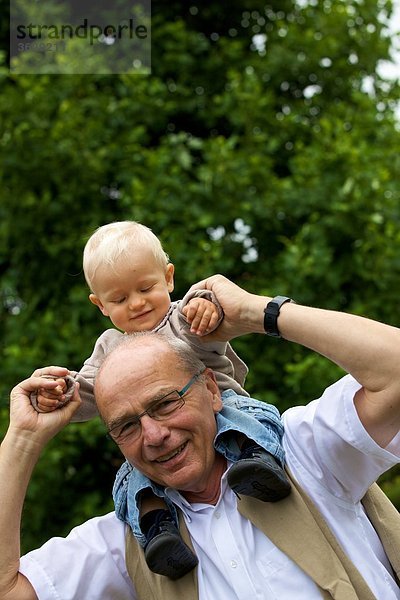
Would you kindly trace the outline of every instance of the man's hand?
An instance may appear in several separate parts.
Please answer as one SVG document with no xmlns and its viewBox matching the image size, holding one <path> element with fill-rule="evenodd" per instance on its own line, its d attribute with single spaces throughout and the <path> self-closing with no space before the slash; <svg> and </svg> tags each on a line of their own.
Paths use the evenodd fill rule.
<svg viewBox="0 0 400 600">
<path fill-rule="evenodd" d="M 190 288 L 189 292 L 199 289 L 207 289 L 214 293 L 224 312 L 224 319 L 218 328 L 212 333 L 207 335 L 204 339 L 205 342 L 213 339 L 223 341 L 228 341 L 233 338 L 249 333 L 264 333 L 263 323 L 264 313 L 263 311 L 269 298 L 261 296 L 258 296 L 245 291 L 222 275 L 214 275 L 195 284 Z"/>
<path fill-rule="evenodd" d="M 77 387 L 71 401 L 57 410 L 46 413 L 39 413 L 35 410 L 30 401 L 30 393 L 41 389 L 52 394 L 59 384 L 59 379 L 68 374 L 68 370 L 61 367 L 45 367 L 34 372 L 32 376 L 19 384 L 12 390 L 10 398 L 10 432 L 36 444 L 41 448 L 67 424 L 81 403 Z M 53 375 L 56 379 L 47 377 Z"/>
<path fill-rule="evenodd" d="M 182 310 L 182 312 L 191 326 L 189 331 L 192 333 L 201 336 L 205 335 L 211 332 L 216 328 L 219 318 L 218 308 L 210 301 L 204 298 L 192 298 Z"/>
</svg>

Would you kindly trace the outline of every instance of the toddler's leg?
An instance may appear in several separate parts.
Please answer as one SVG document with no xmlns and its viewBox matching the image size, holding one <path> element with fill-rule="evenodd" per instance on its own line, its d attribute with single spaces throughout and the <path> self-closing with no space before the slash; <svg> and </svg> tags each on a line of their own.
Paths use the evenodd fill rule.
<svg viewBox="0 0 400 600">
<path fill-rule="evenodd" d="M 228 472 L 227 479 L 229 486 L 238 494 L 248 495 L 266 502 L 276 502 L 286 497 L 291 492 L 291 487 L 284 470 L 274 456 L 249 438 L 242 446 L 242 450 L 238 459 L 231 467 Z"/>
<path fill-rule="evenodd" d="M 223 392 L 224 409 L 220 414 L 218 435 L 222 441 L 222 452 L 224 444 L 232 447 L 230 440 L 235 439 L 240 450 L 240 455 L 233 458 L 234 462 L 227 475 L 228 483 L 237 494 L 249 495 L 263 501 L 275 502 L 287 496 L 291 492 L 291 487 L 284 470 L 284 453 L 281 442 L 283 433 L 283 428 L 279 413 L 275 407 L 252 398 L 238 395 L 232 392 Z"/>
<path fill-rule="evenodd" d="M 144 551 L 147 564 L 153 572 L 166 576 L 172 579 L 178 579 L 193 569 L 198 564 L 198 559 L 182 539 L 180 533 L 166 504 L 162 499 L 155 495 L 148 487 L 140 496 L 140 527 L 146 538 Z"/>
<path fill-rule="evenodd" d="M 194 568 L 198 561 L 196 556 L 181 538 L 177 525 L 177 514 L 174 506 L 168 499 L 158 496 L 164 492 L 135 468 L 126 460 L 121 466 L 117 474 L 113 488 L 113 496 L 115 507 L 115 513 L 120 520 L 129 525 L 132 532 L 144 551 L 146 562 L 152 571 L 173 579 L 178 579 Z"/>
</svg>

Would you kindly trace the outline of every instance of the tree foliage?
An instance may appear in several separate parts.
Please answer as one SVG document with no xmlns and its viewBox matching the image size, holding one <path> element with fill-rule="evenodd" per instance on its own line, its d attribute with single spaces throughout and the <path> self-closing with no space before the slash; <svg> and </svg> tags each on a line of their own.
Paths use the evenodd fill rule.
<svg viewBox="0 0 400 600">
<path fill-rule="evenodd" d="M 10 387 L 39 365 L 58 364 L 78 369 L 107 323 L 88 301 L 81 269 L 82 248 L 93 229 L 111 220 L 136 219 L 150 226 L 161 238 L 177 269 L 175 298 L 180 297 L 194 281 L 219 271 L 252 292 L 288 295 L 305 304 L 354 312 L 400 326 L 398 304 L 400 273 L 399 131 L 394 110 L 399 98 L 398 82 L 381 80 L 376 67 L 388 57 L 389 45 L 384 23 L 391 10 L 390 1 L 271 0 L 266 4 L 260 0 L 194 4 L 152 1 L 152 75 L 10 75 L 5 67 L 1 72 L 0 121 L 0 239 L 2 372 L 3 430 L 7 421 L 6 400 Z M 24 548 L 32 547 L 87 517 L 109 509 L 113 475 L 120 461 L 117 451 L 104 438 L 101 423 L 69 426 L 47 449 L 37 469 L 25 507 Z M 250 366 L 247 390 L 283 409 L 309 400 L 340 375 L 340 370 L 322 358 L 285 342 L 253 336 L 240 339 L 234 345 Z M 400 507 L 400 475 L 393 470 L 381 485 Z M 0 21 L 1 40 L 6 26 Z"/>
</svg>

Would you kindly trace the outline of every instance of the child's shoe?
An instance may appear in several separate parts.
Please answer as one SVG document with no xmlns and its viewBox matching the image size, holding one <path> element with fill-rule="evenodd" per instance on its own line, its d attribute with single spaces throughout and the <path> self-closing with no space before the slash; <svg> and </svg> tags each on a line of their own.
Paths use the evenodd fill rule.
<svg viewBox="0 0 400 600">
<path fill-rule="evenodd" d="M 198 563 L 198 559 L 192 551 L 184 542 L 168 510 L 156 510 L 155 520 L 146 534 L 147 540 L 144 550 L 146 562 L 151 571 L 168 577 L 174 580 L 180 578 L 193 569 Z"/>
<path fill-rule="evenodd" d="M 232 465 L 227 474 L 227 481 L 232 490 L 237 494 L 241 494 L 250 496 L 266 502 L 276 502 L 286 497 L 291 492 L 291 486 L 283 469 L 272 455 L 259 446 L 255 444 L 253 445 L 248 445 L 241 453 L 237 462 Z"/>
</svg>

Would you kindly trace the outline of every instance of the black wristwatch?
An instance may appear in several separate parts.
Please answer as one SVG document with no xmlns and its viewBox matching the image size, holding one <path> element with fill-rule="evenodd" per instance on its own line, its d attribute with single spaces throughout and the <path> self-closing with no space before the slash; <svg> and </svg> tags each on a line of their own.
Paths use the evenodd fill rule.
<svg viewBox="0 0 400 600">
<path fill-rule="evenodd" d="M 287 302 L 293 302 L 291 298 L 284 296 L 276 296 L 269 302 L 264 310 L 264 329 L 267 335 L 275 337 L 281 337 L 280 333 L 278 328 L 277 321 L 280 311 L 282 305 Z"/>
</svg>

